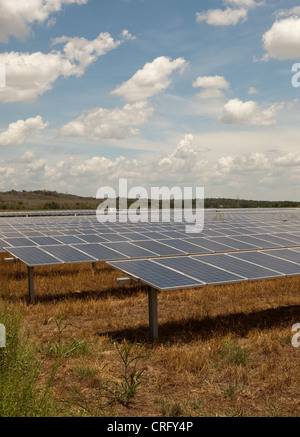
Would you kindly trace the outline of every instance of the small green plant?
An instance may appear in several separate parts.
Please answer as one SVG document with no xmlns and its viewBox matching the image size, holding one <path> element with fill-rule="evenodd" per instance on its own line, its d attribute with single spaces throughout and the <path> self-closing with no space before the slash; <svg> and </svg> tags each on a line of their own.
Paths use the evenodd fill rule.
<svg viewBox="0 0 300 437">
<path fill-rule="evenodd" d="M 0 320 L 6 327 L 6 347 L 0 349 L 0 417 L 50 417 L 58 413 L 58 409 L 52 396 L 51 390 L 53 386 L 53 381 L 57 370 L 57 366 L 53 367 L 49 378 L 43 388 L 39 386 L 40 368 L 40 362 L 35 345 L 30 343 L 28 338 L 22 331 L 22 314 L 16 311 L 15 307 L 8 306 L 0 310 Z"/>
<path fill-rule="evenodd" d="M 57 328 L 57 332 L 52 335 L 52 339 L 49 344 L 46 348 L 46 352 L 58 358 L 67 357 L 67 356 L 74 357 L 78 357 L 86 354 L 89 348 L 88 343 L 79 341 L 77 340 L 65 342 L 63 341 L 62 336 L 63 331 L 69 326 L 76 326 L 69 322 L 65 322 L 65 316 L 60 316 L 58 317 L 51 317 L 48 321 L 49 324 L 53 319 Z"/>
<path fill-rule="evenodd" d="M 226 386 L 219 387 L 224 396 L 232 400 L 235 396 L 237 394 L 241 392 L 242 390 L 242 385 L 238 384 L 237 382 L 233 382 L 233 383 Z"/>
<path fill-rule="evenodd" d="M 160 405 L 160 408 L 162 416 L 167 417 L 175 417 L 186 416 L 186 410 L 183 404 L 181 403 L 177 400 L 167 401 L 163 399 L 158 401 Z"/>
<path fill-rule="evenodd" d="M 235 340 L 231 341 L 223 340 L 220 349 L 212 351 L 211 356 L 218 365 L 220 361 L 224 361 L 230 364 L 237 365 L 245 366 L 249 355 L 249 352 L 243 347 Z"/>
<path fill-rule="evenodd" d="M 106 385 L 106 388 L 116 401 L 120 403 L 125 406 L 128 406 L 131 400 L 136 394 L 142 382 L 142 376 L 145 369 L 137 370 L 137 362 L 145 357 L 141 355 L 132 356 L 132 352 L 134 347 L 139 346 L 138 344 L 133 344 L 128 346 L 124 344 L 120 346 L 114 341 L 114 346 L 122 362 L 122 371 L 120 375 L 118 381 L 111 381 L 112 388 L 110 385 Z"/>
</svg>

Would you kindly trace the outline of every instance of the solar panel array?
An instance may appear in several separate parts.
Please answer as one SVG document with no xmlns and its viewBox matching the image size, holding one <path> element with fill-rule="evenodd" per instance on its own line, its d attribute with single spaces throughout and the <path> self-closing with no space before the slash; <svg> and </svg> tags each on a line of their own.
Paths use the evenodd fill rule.
<svg viewBox="0 0 300 437">
<path fill-rule="evenodd" d="M 265 251 L 254 251 L 239 253 L 228 253 L 179 257 L 172 257 L 157 259 L 131 260 L 110 262 L 108 264 L 125 274 L 135 278 L 159 290 L 167 290 L 183 288 L 198 287 L 209 285 L 217 285 L 229 283 L 278 278 L 300 275 L 300 248 L 296 249 L 284 249 Z"/>
<path fill-rule="evenodd" d="M 9 217 L 1 217 L 0 222 L 0 248 L 30 266 L 49 265 L 102 261 L 125 261 L 131 260 L 150 261 L 135 264 L 152 267 L 155 259 L 167 257 L 178 258 L 187 257 L 195 259 L 195 255 L 208 256 L 229 253 L 251 253 L 255 256 L 256 251 L 300 247 L 300 211 L 296 209 L 250 209 L 248 210 L 205 210 L 205 229 L 199 234 L 185 232 L 186 223 L 177 221 L 176 211 L 171 221 L 168 221 L 168 210 L 159 221 L 143 223 L 121 222 L 111 223 L 99 223 L 94 213 L 89 215 Z M 233 261 L 237 265 L 245 266 L 246 259 L 237 258 Z M 219 270 L 210 269 L 209 274 L 213 271 L 217 274 Z M 170 267 L 160 264 L 163 270 Z M 215 263 L 222 258 L 215 256 Z M 239 279 L 243 276 L 240 269 Z M 199 269 L 202 264 L 196 264 Z M 246 265 L 249 267 L 250 259 Z M 225 259 L 229 262 L 228 255 Z"/>
</svg>

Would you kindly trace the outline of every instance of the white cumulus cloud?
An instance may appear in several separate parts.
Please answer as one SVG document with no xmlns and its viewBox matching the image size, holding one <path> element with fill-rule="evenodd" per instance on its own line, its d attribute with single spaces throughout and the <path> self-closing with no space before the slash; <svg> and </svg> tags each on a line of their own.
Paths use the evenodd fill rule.
<svg viewBox="0 0 300 437">
<path fill-rule="evenodd" d="M 296 16 L 292 16 L 284 19 L 275 21 L 271 28 L 262 36 L 263 46 L 266 52 L 262 60 L 267 60 L 271 58 L 279 60 L 299 59 L 300 55 L 300 17 Z"/>
<path fill-rule="evenodd" d="M 36 22 L 41 23 L 45 22 L 49 18 L 50 14 L 60 11 L 64 5 L 73 4 L 81 5 L 87 3 L 88 0 L 1 0 L 0 5 L 0 42 L 7 42 L 10 35 L 20 39 L 23 39 L 30 34 L 31 25 Z"/>
<path fill-rule="evenodd" d="M 0 88 L 0 102 L 19 102 L 32 103 L 36 101 L 38 97 L 52 88 L 54 82 L 61 76 L 65 78 L 72 76 L 79 77 L 83 75 L 87 67 L 99 57 L 116 48 L 127 39 L 133 37 L 124 30 L 120 40 L 114 40 L 108 32 L 101 33 L 93 40 L 88 40 L 84 38 L 72 38 L 64 37 L 58 38 L 53 41 L 54 44 L 65 43 L 62 51 L 51 51 L 50 53 L 34 52 L 35 53 L 5 52 L 0 54 L 0 64 L 5 65 L 6 71 L 6 87 Z"/>
<path fill-rule="evenodd" d="M 76 119 L 61 127 L 60 134 L 64 136 L 73 136 L 86 137 L 91 140 L 95 141 L 106 138 L 122 139 L 129 135 L 134 135 L 138 133 L 135 129 L 131 130 L 136 126 L 144 125 L 153 112 L 153 108 L 145 101 L 142 101 L 131 104 L 127 104 L 122 108 L 107 109 L 105 108 L 96 108 L 86 111 Z"/>
<path fill-rule="evenodd" d="M 205 21 L 207 24 L 215 26 L 229 26 L 238 24 L 241 20 L 243 22 L 247 20 L 247 10 L 243 8 L 239 9 L 234 9 L 227 7 L 225 10 L 219 9 L 210 10 L 196 13 L 196 21 L 201 22 Z"/>
<path fill-rule="evenodd" d="M 236 98 L 228 101 L 224 106 L 223 111 L 219 119 L 222 123 L 233 124 L 247 124 L 257 126 L 271 126 L 276 124 L 276 118 L 280 111 L 287 105 L 283 102 L 273 104 L 266 108 L 262 108 L 254 101 L 250 101 L 244 102 Z"/>
<path fill-rule="evenodd" d="M 229 89 L 230 85 L 223 76 L 214 75 L 216 76 L 207 76 L 199 77 L 193 82 L 193 87 L 199 87 L 203 89 L 196 95 L 202 99 L 207 99 L 221 97 L 224 95 L 223 90 Z"/>
<path fill-rule="evenodd" d="M 121 96 L 128 101 L 135 101 L 144 100 L 164 90 L 170 86 L 171 82 L 170 75 L 176 70 L 183 71 L 187 65 L 187 62 L 182 58 L 178 58 L 174 60 L 164 56 L 162 56 L 155 59 L 151 62 L 145 64 L 143 68 L 139 70 L 128 80 L 111 92 L 111 94 Z"/>
<path fill-rule="evenodd" d="M 45 129 L 49 123 L 47 122 L 44 123 L 41 116 L 38 116 L 34 118 L 29 118 L 26 120 L 19 120 L 10 124 L 6 130 L 0 133 L 0 146 L 21 145 L 25 143 L 28 138 L 38 131 Z"/>
</svg>

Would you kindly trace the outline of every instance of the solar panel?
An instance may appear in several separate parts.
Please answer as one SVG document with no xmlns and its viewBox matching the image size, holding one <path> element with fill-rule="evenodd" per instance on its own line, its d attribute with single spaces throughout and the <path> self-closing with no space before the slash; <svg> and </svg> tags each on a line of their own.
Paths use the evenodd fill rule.
<svg viewBox="0 0 300 437">
<path fill-rule="evenodd" d="M 29 266 L 33 266 L 52 265 L 61 264 L 61 261 L 53 256 L 44 252 L 40 248 L 32 246 L 27 247 L 23 247 L 7 248 L 7 249 L 11 255 L 20 260 Z"/>
<path fill-rule="evenodd" d="M 235 249 L 240 250 L 249 250 L 257 248 L 255 246 L 245 242 L 237 240 L 236 239 L 224 236 L 225 237 L 213 237 L 212 240 L 213 241 L 223 244 L 228 245 Z"/>
<path fill-rule="evenodd" d="M 170 238 L 174 239 L 173 238 L 179 239 L 177 238 L 183 238 L 187 235 L 183 232 L 173 231 L 163 231 L 160 233 L 169 239 Z"/>
<path fill-rule="evenodd" d="M 264 240 L 270 242 L 277 244 L 279 246 L 284 247 L 288 247 L 297 245 L 298 244 L 294 242 L 289 239 L 285 238 L 279 237 L 275 234 L 269 234 L 263 236 Z"/>
<path fill-rule="evenodd" d="M 118 252 L 120 257 L 141 258 L 208 254 L 214 252 L 220 253 L 244 251 L 255 249 L 270 249 L 284 247 L 300 246 L 300 236 L 296 234 L 300 229 L 300 215 L 299 210 L 292 209 L 280 210 L 206 210 L 204 232 L 196 234 L 186 234 L 185 229 L 185 224 L 173 221 L 178 211 L 172 211 L 172 222 L 163 222 L 161 211 L 157 211 L 158 222 L 136 223 L 99 223 L 95 215 L 95 211 L 89 216 L 75 216 L 71 210 L 52 216 L 51 212 L 43 214 L 36 213 L 25 217 L 26 214 L 18 214 L 13 217 L 8 216 L 0 219 L 0 239 L 4 240 L 2 246 L 20 247 L 33 244 L 42 249 L 51 245 L 57 246 L 62 245 L 71 247 L 87 243 L 104 243 L 106 248 Z M 72 262 L 73 258 L 69 256 L 64 262 Z M 164 211 L 164 218 L 168 218 L 168 211 Z M 122 246 L 112 246 L 123 242 L 127 242 Z"/>
<path fill-rule="evenodd" d="M 71 235 L 65 235 L 61 236 L 56 236 L 56 240 L 64 244 L 68 244 L 68 245 L 82 242 L 84 241 L 75 236 Z"/>
<path fill-rule="evenodd" d="M 138 241 L 140 242 L 135 242 L 135 245 L 150 251 L 157 255 L 162 256 L 180 255 L 187 254 L 183 251 L 175 248 L 163 243 L 162 241 L 158 242 L 159 241 Z"/>
<path fill-rule="evenodd" d="M 95 260 L 96 259 L 78 250 L 73 247 L 65 245 L 57 245 L 55 246 L 42 246 L 41 249 L 42 250 L 60 260 L 64 263 L 73 263 L 90 262 L 94 262 Z"/>
<path fill-rule="evenodd" d="M 137 232 L 126 232 L 121 235 L 123 235 L 127 238 L 132 241 L 144 240 L 148 240 L 149 238 L 144 235 L 141 234 Z"/>
<path fill-rule="evenodd" d="M 106 242 L 108 241 L 108 240 L 96 234 L 81 234 L 80 236 L 80 240 L 82 240 L 88 243 Z"/>
<path fill-rule="evenodd" d="M 262 252 L 246 252 L 242 253 L 231 254 L 235 258 L 236 258 L 248 261 L 266 268 L 268 268 L 286 275 L 291 275 L 300 274 L 300 265 L 274 256 L 271 256 Z"/>
<path fill-rule="evenodd" d="M 9 238 L 5 239 L 6 246 L 18 247 L 25 246 L 36 246 L 36 243 L 24 237 L 19 237 L 21 238 Z"/>
<path fill-rule="evenodd" d="M 274 256 L 280 258 L 285 259 L 289 261 L 295 262 L 300 264 L 300 253 L 296 250 L 298 249 L 292 248 L 294 249 L 277 249 L 263 252 L 271 256 Z"/>
<path fill-rule="evenodd" d="M 112 242 L 110 243 L 103 243 L 103 246 L 107 247 L 127 256 L 131 258 L 147 258 L 152 257 L 157 255 L 153 252 L 130 242 Z"/>
<path fill-rule="evenodd" d="M 257 248 L 258 249 L 263 249 L 268 248 L 279 247 L 279 245 L 271 242 L 269 242 L 261 238 L 252 236 L 247 235 L 245 236 L 238 236 L 234 237 L 236 240 L 241 241 L 246 243 L 251 244 Z"/>
<path fill-rule="evenodd" d="M 94 258 L 98 261 L 104 261 L 122 259 L 126 259 L 127 257 L 126 255 L 117 251 L 107 247 L 101 244 L 93 243 L 90 243 L 86 244 L 81 244 L 71 246 L 73 247 L 80 250 L 90 256 Z"/>
<path fill-rule="evenodd" d="M 199 280 L 204 283 L 209 284 L 218 284 L 238 281 L 242 281 L 247 280 L 239 275 L 234 274 L 222 269 L 202 262 L 197 259 L 195 259 L 188 257 L 171 258 L 159 259 L 155 260 L 155 262 L 160 265 L 166 266 L 180 272 L 181 273 Z"/>
<path fill-rule="evenodd" d="M 142 231 L 144 232 L 139 232 L 144 236 L 150 238 L 148 239 L 161 240 L 168 240 L 168 237 L 165 235 L 164 235 L 161 233 L 153 231 Z"/>
<path fill-rule="evenodd" d="M 39 246 L 48 245 L 55 245 L 59 244 L 58 240 L 51 237 L 43 236 L 41 237 L 31 237 L 31 240 Z"/>
<path fill-rule="evenodd" d="M 294 235 L 296 234 L 286 233 L 277 233 L 278 237 L 280 237 L 285 238 L 294 242 L 300 244 L 300 236 Z"/>
<path fill-rule="evenodd" d="M 105 233 L 104 238 L 107 240 L 112 242 L 115 241 L 119 242 L 124 241 L 129 241 L 129 239 L 122 235 L 117 233 Z"/>
<path fill-rule="evenodd" d="M 172 240 L 168 240 L 167 242 L 168 246 L 169 246 L 187 253 L 188 254 L 210 253 L 212 253 L 213 252 L 209 249 L 204 248 L 193 243 L 193 240 L 189 240 L 185 239 L 184 240 L 178 239 L 174 239 Z"/>
<path fill-rule="evenodd" d="M 226 254 L 214 254 L 210 255 L 206 255 L 194 256 L 193 258 L 224 269 L 248 279 L 251 280 L 257 279 L 274 278 L 282 275 L 276 271 L 255 265 L 247 261 L 241 260 L 230 256 Z"/>
<path fill-rule="evenodd" d="M 216 242 L 207 238 L 197 237 L 191 239 L 191 242 L 207 249 L 209 249 L 215 252 L 224 252 L 233 250 L 235 249 L 231 246 Z"/>
<path fill-rule="evenodd" d="M 136 260 L 132 261 L 125 261 L 109 262 L 108 264 L 124 273 L 135 277 L 142 280 L 143 282 L 160 290 L 176 289 L 181 288 L 198 287 L 204 285 L 200 280 L 193 279 L 178 272 L 176 272 L 161 265 L 156 264 L 150 260 Z"/>
</svg>

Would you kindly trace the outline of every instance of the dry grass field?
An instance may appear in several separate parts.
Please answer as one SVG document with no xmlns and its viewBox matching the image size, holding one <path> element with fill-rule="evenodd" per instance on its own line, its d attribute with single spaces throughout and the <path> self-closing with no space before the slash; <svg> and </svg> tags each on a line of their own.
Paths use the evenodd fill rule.
<svg viewBox="0 0 300 437">
<path fill-rule="evenodd" d="M 3 253 L 0 261 L 0 309 L 7 306 L 17 313 L 21 312 L 22 339 L 25 344 L 33 345 L 40 362 L 38 385 L 42 389 L 52 374 L 51 393 L 58 409 L 52 414 L 69 416 L 162 417 L 269 416 L 273 417 L 300 416 L 300 374 L 298 370 L 300 350 L 292 346 L 292 325 L 300 321 L 300 277 L 166 292 L 158 294 L 159 339 L 151 342 L 148 331 L 148 305 L 146 289 L 139 284 L 120 286 L 115 281 L 120 274 L 100 262 L 95 272 L 89 263 L 58 267 L 35 268 L 35 282 L 36 302 L 30 306 L 27 302 L 27 269 L 22 263 L 3 264 Z"/>
</svg>

